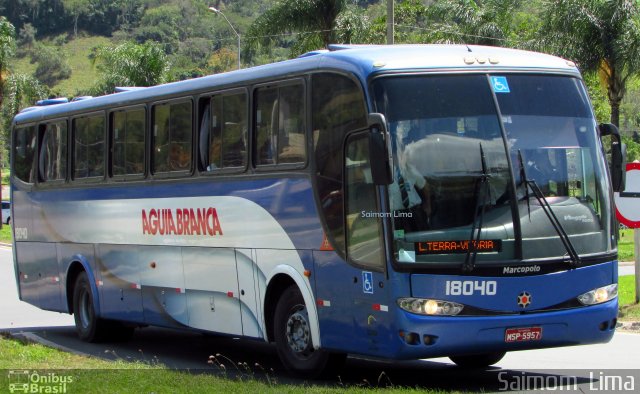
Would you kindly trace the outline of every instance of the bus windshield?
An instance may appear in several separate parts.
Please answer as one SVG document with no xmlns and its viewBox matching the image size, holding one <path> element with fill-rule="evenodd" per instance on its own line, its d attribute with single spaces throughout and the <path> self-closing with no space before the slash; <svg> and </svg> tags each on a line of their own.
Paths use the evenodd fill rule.
<svg viewBox="0 0 640 394">
<path fill-rule="evenodd" d="M 579 79 L 567 76 L 515 74 L 491 75 L 458 74 L 384 77 L 374 80 L 373 87 L 377 109 L 385 115 L 391 133 L 394 162 L 394 182 L 387 188 L 393 226 L 394 254 L 398 263 L 446 266 L 461 264 L 473 253 L 475 264 L 520 264 L 524 261 L 568 260 L 568 247 L 561 242 L 558 231 L 566 232 L 570 244 L 581 258 L 612 250 L 609 237 L 611 217 L 606 171 L 594 120 L 586 93 Z M 549 217 L 549 208 L 558 219 L 560 230 L 554 228 Z M 537 188 L 540 193 L 537 198 L 532 188 Z"/>
</svg>

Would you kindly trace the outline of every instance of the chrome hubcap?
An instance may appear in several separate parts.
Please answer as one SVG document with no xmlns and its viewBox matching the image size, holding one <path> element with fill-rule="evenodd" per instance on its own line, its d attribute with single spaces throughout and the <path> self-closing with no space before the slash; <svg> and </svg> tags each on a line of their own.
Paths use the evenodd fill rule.
<svg viewBox="0 0 640 394">
<path fill-rule="evenodd" d="M 311 338 L 308 320 L 308 315 L 304 307 L 291 314 L 287 321 L 286 330 L 286 337 L 288 345 L 295 353 L 304 354 L 308 353 L 311 346 Z"/>
</svg>

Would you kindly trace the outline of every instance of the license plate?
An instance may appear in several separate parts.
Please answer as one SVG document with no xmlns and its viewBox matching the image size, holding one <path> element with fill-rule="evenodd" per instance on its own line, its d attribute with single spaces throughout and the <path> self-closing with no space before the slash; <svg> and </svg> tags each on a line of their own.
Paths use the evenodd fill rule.
<svg viewBox="0 0 640 394">
<path fill-rule="evenodd" d="M 527 327 L 525 328 L 511 328 L 506 330 L 505 335 L 505 342 L 513 342 L 534 341 L 542 339 L 542 327 Z"/>
</svg>

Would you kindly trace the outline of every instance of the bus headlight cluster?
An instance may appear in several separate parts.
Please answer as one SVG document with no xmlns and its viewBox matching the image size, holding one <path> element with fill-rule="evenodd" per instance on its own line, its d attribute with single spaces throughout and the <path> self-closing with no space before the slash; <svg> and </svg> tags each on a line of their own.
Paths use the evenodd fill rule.
<svg viewBox="0 0 640 394">
<path fill-rule="evenodd" d="M 607 286 L 606 286 L 595 289 L 585 293 L 577 297 L 580 303 L 584 305 L 593 305 L 602 303 L 610 300 L 617 297 L 618 291 L 618 284 L 612 284 Z"/>
<path fill-rule="evenodd" d="M 447 301 L 429 299 L 411 298 L 400 298 L 397 302 L 402 309 L 412 313 L 426 315 L 453 316 L 459 314 L 462 310 L 464 306 L 458 303 Z"/>
</svg>

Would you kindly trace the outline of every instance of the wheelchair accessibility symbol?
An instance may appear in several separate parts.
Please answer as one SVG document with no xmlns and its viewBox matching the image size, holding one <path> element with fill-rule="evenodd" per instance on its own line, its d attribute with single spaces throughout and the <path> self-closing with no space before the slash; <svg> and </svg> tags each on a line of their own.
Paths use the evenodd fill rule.
<svg viewBox="0 0 640 394">
<path fill-rule="evenodd" d="M 494 76 L 490 77 L 492 87 L 494 92 L 497 93 L 510 93 L 510 89 L 507 80 L 507 78 L 503 76 Z"/>
<path fill-rule="evenodd" d="M 373 281 L 372 272 L 367 272 L 363 271 L 362 273 L 363 287 L 363 292 L 368 294 L 372 294 L 374 293 L 373 286 Z"/>
</svg>

